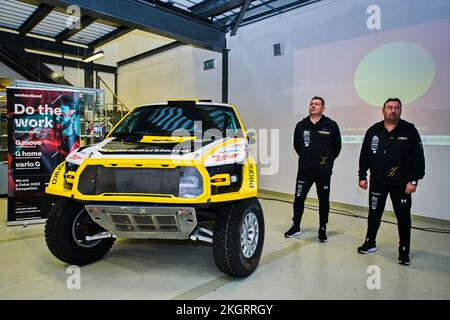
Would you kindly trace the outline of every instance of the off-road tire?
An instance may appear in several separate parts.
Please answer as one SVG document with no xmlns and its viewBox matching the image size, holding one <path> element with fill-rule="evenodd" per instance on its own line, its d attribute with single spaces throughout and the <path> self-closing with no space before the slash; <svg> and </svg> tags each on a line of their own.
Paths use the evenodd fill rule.
<svg viewBox="0 0 450 320">
<path fill-rule="evenodd" d="M 240 278 L 249 276 L 256 268 L 259 262 L 262 253 L 264 241 L 264 221 L 263 212 L 259 202 L 255 197 L 243 200 L 237 201 L 232 204 L 224 206 L 217 212 L 213 235 L 213 253 L 215 262 L 218 268 L 223 272 L 231 276 Z M 256 216 L 258 224 L 258 240 L 256 248 L 251 256 L 246 258 L 241 248 L 241 237 L 242 227 L 245 219 L 250 212 Z"/>
<path fill-rule="evenodd" d="M 59 198 L 53 206 L 49 214 L 45 227 L 45 239 L 49 249 L 55 257 L 66 263 L 74 265 L 83 265 L 91 263 L 100 259 L 110 250 L 116 238 L 109 238 L 92 241 L 96 245 L 89 247 L 84 247 L 80 245 L 75 241 L 72 230 L 74 224 L 74 220 L 85 207 L 69 198 Z"/>
</svg>

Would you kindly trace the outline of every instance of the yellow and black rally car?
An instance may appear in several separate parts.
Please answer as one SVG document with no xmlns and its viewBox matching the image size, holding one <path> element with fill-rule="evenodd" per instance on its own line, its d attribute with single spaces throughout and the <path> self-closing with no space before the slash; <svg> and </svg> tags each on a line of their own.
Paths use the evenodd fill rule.
<svg viewBox="0 0 450 320">
<path fill-rule="evenodd" d="M 101 143 L 81 147 L 70 154 L 54 171 L 45 192 L 59 196 L 48 217 L 45 229 L 45 238 L 50 251 L 59 259 L 70 264 L 83 265 L 100 259 L 108 252 L 117 237 L 148 239 L 186 239 L 206 241 L 212 244 L 214 260 L 220 270 L 234 277 L 246 277 L 254 271 L 261 257 L 264 239 L 264 221 L 262 209 L 257 198 L 257 185 L 256 164 L 249 151 L 249 144 L 254 143 L 254 136 L 247 135 L 234 107 L 230 105 L 193 100 L 175 101 L 138 107 L 128 113 L 111 131 Z"/>
</svg>

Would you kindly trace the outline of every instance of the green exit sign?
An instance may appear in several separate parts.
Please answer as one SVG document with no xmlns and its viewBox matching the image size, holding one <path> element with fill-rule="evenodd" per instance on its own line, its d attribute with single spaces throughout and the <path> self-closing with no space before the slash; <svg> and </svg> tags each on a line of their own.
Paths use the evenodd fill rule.
<svg viewBox="0 0 450 320">
<path fill-rule="evenodd" d="M 215 67 L 215 59 L 209 59 L 211 60 L 207 60 L 203 62 L 203 69 L 204 71 L 214 69 Z"/>
</svg>

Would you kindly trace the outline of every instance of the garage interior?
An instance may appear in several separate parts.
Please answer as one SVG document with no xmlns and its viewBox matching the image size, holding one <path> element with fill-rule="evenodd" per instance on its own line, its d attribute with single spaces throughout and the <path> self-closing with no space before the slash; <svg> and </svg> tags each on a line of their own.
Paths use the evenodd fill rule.
<svg viewBox="0 0 450 320">
<path fill-rule="evenodd" d="M 450 149 L 446 132 L 450 118 L 448 89 L 450 42 L 445 32 L 450 25 L 450 3 L 444 0 L 427 3 L 417 0 L 376 1 L 354 0 L 127 0 L 0 0 L 0 78 L 44 83 L 51 85 L 103 89 L 105 94 L 104 120 L 110 128 L 124 115 L 136 106 L 177 98 L 201 98 L 235 105 L 247 129 L 253 128 L 264 145 L 252 150 L 258 159 L 259 197 L 264 211 L 265 237 L 262 258 L 256 271 L 245 279 L 236 279 L 225 275 L 215 268 L 211 245 L 203 242 L 119 239 L 105 258 L 81 268 L 81 289 L 68 289 L 68 265 L 56 259 L 46 247 L 43 224 L 23 223 L 7 226 L 7 190 L 0 200 L 0 300 L 102 299 L 221 300 L 397 300 L 448 300 L 450 295 L 450 213 L 447 205 Z M 358 119 L 365 118 L 371 123 L 382 120 L 379 110 L 367 112 L 355 109 L 364 101 L 370 104 L 373 94 L 359 90 L 356 79 L 376 50 L 390 45 L 413 49 L 430 64 L 411 69 L 410 78 L 423 78 L 422 83 L 406 82 L 414 93 L 400 91 L 412 107 L 404 110 L 403 118 L 414 122 L 421 131 L 426 158 L 426 174 L 413 197 L 411 266 L 397 265 L 398 239 L 396 220 L 389 199 L 377 239 L 378 252 L 361 256 L 355 249 L 365 240 L 368 193 L 358 189 L 358 158 L 361 144 L 350 139 L 364 133 Z M 283 235 L 291 224 L 297 157 L 292 147 L 292 135 L 296 123 L 307 115 L 309 99 L 314 95 L 325 96 L 327 108 L 325 114 L 332 118 L 353 120 L 341 124 L 343 148 L 333 170 L 327 244 L 317 242 L 318 205 L 313 187 L 310 193 L 302 220 L 302 236 L 286 239 Z M 2 114 L 2 150 L 7 143 L 6 116 Z M 374 270 L 380 272 L 379 287 L 370 281 Z M 422 113 L 416 105 L 428 105 L 433 110 Z M 97 53 L 103 54 L 98 60 L 86 62 L 87 58 Z M 95 142 L 82 134 L 82 144 Z M 2 155 L 3 171 L 8 158 Z M 377 65 L 369 65 L 369 75 Z M 79 8 L 79 19 L 72 20 Z M 67 21 L 79 26 L 71 29 Z M 425 116 L 426 122 L 416 123 Z"/>
</svg>

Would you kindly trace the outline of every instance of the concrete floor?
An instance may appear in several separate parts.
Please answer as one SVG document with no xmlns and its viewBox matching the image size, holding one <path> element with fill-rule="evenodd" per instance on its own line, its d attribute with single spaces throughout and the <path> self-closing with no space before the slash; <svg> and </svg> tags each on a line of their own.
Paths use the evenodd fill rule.
<svg viewBox="0 0 450 320">
<path fill-rule="evenodd" d="M 44 224 L 37 225 L 6 227 L 6 199 L 2 198 L 0 204 L 0 299 L 209 299 L 213 300 L 268 299 L 440 299 L 450 299 L 450 235 L 412 230 L 411 266 L 402 266 L 397 263 L 397 231 L 395 225 L 383 223 L 377 240 L 378 252 L 366 255 L 357 254 L 356 249 L 363 241 L 367 220 L 330 213 L 328 229 L 329 241 L 325 244 L 317 243 L 318 212 L 306 209 L 302 226 L 303 234 L 298 238 L 286 239 L 282 236 L 291 223 L 291 204 L 268 200 L 261 200 L 265 215 L 266 227 L 265 245 L 261 262 L 255 273 L 245 279 L 234 279 L 222 274 L 215 266 L 210 245 L 197 242 L 118 239 L 109 254 L 102 260 L 81 268 L 81 289 L 68 290 L 65 283 L 70 275 L 66 271 L 68 266 L 53 257 L 47 248 L 43 236 Z M 368 266 L 379 266 L 381 289 L 368 289 L 367 280 L 372 275 L 367 272 Z M 444 222 L 439 224 L 414 218 L 413 225 L 423 227 L 432 227 L 450 229 L 450 223 Z M 353 213 L 365 215 L 365 211 L 351 209 Z M 384 219 L 393 220 L 385 214 Z"/>
</svg>

